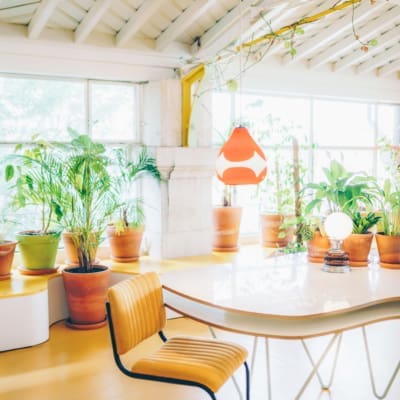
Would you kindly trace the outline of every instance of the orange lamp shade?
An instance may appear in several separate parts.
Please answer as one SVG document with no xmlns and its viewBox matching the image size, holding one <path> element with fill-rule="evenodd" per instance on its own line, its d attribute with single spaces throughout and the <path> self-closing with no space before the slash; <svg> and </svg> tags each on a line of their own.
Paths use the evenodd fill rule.
<svg viewBox="0 0 400 400">
<path fill-rule="evenodd" d="M 248 131 L 245 127 L 236 127 L 231 134 L 231 135 L 222 147 L 219 152 L 216 163 L 216 173 L 218 178 L 224 183 L 228 185 L 233 185 L 256 184 L 261 182 L 265 177 L 267 173 L 266 157 L 260 146 L 254 140 Z"/>
</svg>

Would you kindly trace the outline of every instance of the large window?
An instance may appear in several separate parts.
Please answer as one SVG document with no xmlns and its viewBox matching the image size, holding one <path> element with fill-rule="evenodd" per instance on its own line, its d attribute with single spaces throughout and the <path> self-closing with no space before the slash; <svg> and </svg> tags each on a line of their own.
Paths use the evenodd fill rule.
<svg viewBox="0 0 400 400">
<path fill-rule="evenodd" d="M 281 157 L 289 157 L 291 143 L 284 140 L 285 135 L 295 136 L 302 148 L 300 157 L 306 172 L 305 179 L 317 181 L 323 179 L 322 168 L 328 165 L 331 159 L 340 160 L 349 171 L 365 171 L 380 178 L 385 177 L 385 170 L 380 156 L 379 145 L 382 140 L 396 144 L 400 143 L 400 105 L 333 99 L 291 96 L 275 96 L 260 94 L 245 94 L 241 96 L 226 92 L 218 92 L 213 97 L 214 134 L 213 145 L 218 148 L 228 136 L 234 126 L 241 121 L 247 126 L 253 136 L 263 148 L 270 164 L 274 158 L 275 153 L 279 151 Z M 243 213 L 241 234 L 254 234 L 258 232 L 257 215 L 263 208 L 263 191 L 253 185 L 236 187 L 237 201 L 243 208 Z M 215 182 L 214 202 L 218 203 L 222 184 Z"/>
<path fill-rule="evenodd" d="M 105 143 L 108 148 L 125 146 L 133 144 L 127 148 L 132 152 L 134 144 L 138 142 L 139 135 L 137 131 L 138 109 L 136 100 L 137 90 L 136 83 L 122 82 L 100 81 L 77 79 L 64 79 L 48 77 L 28 76 L 4 74 L 0 76 L 0 157 L 13 152 L 15 145 L 20 143 L 29 144 L 33 139 L 34 135 L 49 141 L 66 141 L 70 139 L 68 128 L 71 128 L 81 134 L 89 134 L 96 140 Z M 19 222 L 14 231 L 26 229 L 37 229 L 39 222 L 33 220 L 34 213 L 27 209 L 18 211 Z M 5 193 L 4 170 L 0 168 L 0 194 Z M 0 196 L 0 212 L 4 203 L 9 200 L 9 196 Z"/>
</svg>

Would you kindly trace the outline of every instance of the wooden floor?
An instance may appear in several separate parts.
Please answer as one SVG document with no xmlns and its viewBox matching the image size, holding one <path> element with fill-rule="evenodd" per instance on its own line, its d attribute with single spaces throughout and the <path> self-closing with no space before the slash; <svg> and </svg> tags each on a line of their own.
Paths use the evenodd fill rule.
<svg viewBox="0 0 400 400">
<path fill-rule="evenodd" d="M 34 347 L 0 353 L 0 400 L 78 400 L 82 399 L 97 400 L 201 400 L 210 398 L 200 389 L 130 379 L 122 375 L 115 366 L 112 356 L 107 327 L 92 331 L 76 331 L 66 328 L 64 322 L 60 322 L 52 326 L 49 341 Z M 322 392 L 315 377 L 301 399 L 342 400 L 374 400 L 369 380 L 365 355 L 363 351 L 361 331 L 358 329 L 344 333 L 337 371 L 331 392 Z M 310 369 L 310 364 L 299 341 L 270 340 L 270 347 L 272 374 L 272 399 L 277 400 L 293 400 L 302 384 Z M 400 357 L 400 321 L 389 321 L 369 326 L 368 330 L 377 383 L 378 392 L 382 391 Z M 265 379 L 265 359 L 264 340 L 260 338 L 256 356 L 256 366 L 253 373 L 252 396 L 254 400 L 267 399 L 267 387 Z M 181 333 L 187 334 L 210 335 L 206 326 L 183 318 L 168 320 L 166 332 L 169 336 Z M 219 337 L 237 341 L 245 345 L 251 352 L 253 339 L 249 337 L 217 331 Z M 218 392 L 218 400 L 233 400 L 239 398 L 231 381 Z M 130 361 L 158 345 L 160 340 L 156 337 L 151 339 L 127 357 Z M 311 347 L 316 358 L 330 337 L 324 337 L 307 341 Z M 400 400 L 400 376 L 398 376 L 387 398 L 393 400 Z M 242 370 L 237 373 L 238 381 L 242 383 Z"/>
</svg>

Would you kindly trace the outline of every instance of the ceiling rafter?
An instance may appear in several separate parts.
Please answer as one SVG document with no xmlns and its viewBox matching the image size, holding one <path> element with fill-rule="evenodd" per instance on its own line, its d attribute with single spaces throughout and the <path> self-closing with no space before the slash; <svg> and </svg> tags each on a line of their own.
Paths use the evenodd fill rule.
<svg viewBox="0 0 400 400">
<path fill-rule="evenodd" d="M 371 71 L 382 66 L 386 63 L 392 59 L 396 58 L 400 52 L 400 48 L 398 43 L 390 48 L 384 50 L 378 55 L 359 65 L 356 69 L 356 73 L 366 73 Z"/>
<path fill-rule="evenodd" d="M 248 18 L 249 9 L 255 0 L 243 0 L 242 3 L 231 10 L 212 27 L 200 37 L 200 48 L 197 42 L 191 46 L 191 53 L 199 57 L 204 57 L 205 55 L 214 54 L 225 47 L 235 39 L 238 32 L 238 28 L 232 28 L 235 23 L 242 17 L 243 19 Z M 248 23 L 248 19 L 242 23 Z"/>
<path fill-rule="evenodd" d="M 206 12 L 209 7 L 218 0 L 198 0 L 183 11 L 177 19 L 169 25 L 169 27 L 156 39 L 156 48 L 159 52 L 163 50 L 173 41 L 185 30 L 202 14 Z"/>
<path fill-rule="evenodd" d="M 86 15 L 80 23 L 75 31 L 75 41 L 78 43 L 82 43 L 89 35 L 101 19 L 106 12 L 110 7 L 114 0 L 97 0 L 90 9 Z"/>
<path fill-rule="evenodd" d="M 378 76 L 385 77 L 393 73 L 396 73 L 400 68 L 400 59 L 396 59 L 383 67 L 378 69 Z M 397 57 L 400 57 L 400 49 L 398 49 Z"/>
<path fill-rule="evenodd" d="M 126 44 L 146 23 L 151 17 L 161 6 L 164 0 L 146 0 L 121 29 L 116 36 L 116 46 L 122 46 Z"/>
<path fill-rule="evenodd" d="M 351 34 L 346 38 L 339 40 L 336 44 L 329 46 L 323 51 L 315 57 L 311 58 L 308 62 L 309 68 L 316 68 L 326 63 L 333 61 L 334 59 L 347 52 L 354 47 L 361 44 L 355 39 L 353 34 Z M 399 13 L 399 6 L 395 6 L 389 9 L 374 20 L 366 24 L 360 29 L 357 32 L 360 41 L 364 42 L 370 39 L 381 30 L 388 26 L 393 24 L 398 19 Z"/>
<path fill-rule="evenodd" d="M 294 58 L 290 54 L 286 54 L 282 59 L 282 64 L 287 65 L 302 60 L 322 47 L 333 41 L 338 37 L 351 30 L 353 25 L 350 14 L 346 17 L 332 21 L 331 25 L 317 34 L 311 39 L 306 40 L 305 42 L 297 47 L 297 52 Z M 365 20 L 378 9 L 384 6 L 384 3 L 381 3 L 372 5 L 368 2 L 364 2 L 355 9 L 354 24 L 357 24 Z"/>
<path fill-rule="evenodd" d="M 338 72 L 357 64 L 361 62 L 367 58 L 371 58 L 375 54 L 385 48 L 391 46 L 395 42 L 399 40 L 400 36 L 400 25 L 389 30 L 377 38 L 378 43 L 375 47 L 370 47 L 368 51 L 364 52 L 356 51 L 344 57 L 340 60 L 335 63 L 334 70 Z"/>
<path fill-rule="evenodd" d="M 38 38 L 43 30 L 58 4 L 62 0 L 42 0 L 39 5 L 37 9 L 28 26 L 28 36 L 30 39 L 34 39 Z"/>
</svg>

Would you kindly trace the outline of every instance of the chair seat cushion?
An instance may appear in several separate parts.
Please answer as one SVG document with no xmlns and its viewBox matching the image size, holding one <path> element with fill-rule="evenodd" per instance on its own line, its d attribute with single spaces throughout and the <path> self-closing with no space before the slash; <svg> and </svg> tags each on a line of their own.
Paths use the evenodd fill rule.
<svg viewBox="0 0 400 400">
<path fill-rule="evenodd" d="M 197 382 L 206 386 L 216 393 L 219 389 L 244 362 L 247 356 L 247 350 L 239 345 L 232 343 L 209 338 L 188 337 L 175 337 L 168 340 L 161 348 L 151 355 L 141 359 L 132 366 L 132 372 L 160 377 L 173 378 Z"/>
</svg>

